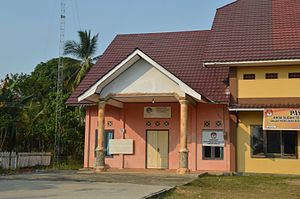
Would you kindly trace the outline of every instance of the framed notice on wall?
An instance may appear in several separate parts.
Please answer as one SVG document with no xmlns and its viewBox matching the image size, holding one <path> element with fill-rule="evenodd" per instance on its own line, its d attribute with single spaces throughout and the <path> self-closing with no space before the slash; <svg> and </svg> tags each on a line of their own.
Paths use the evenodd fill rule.
<svg viewBox="0 0 300 199">
<path fill-rule="evenodd" d="M 144 107 L 144 118 L 171 118 L 171 107 Z"/>
<path fill-rule="evenodd" d="M 131 139 L 110 139 L 109 142 L 109 150 L 110 154 L 133 154 L 133 140 Z"/>
<path fill-rule="evenodd" d="M 203 130 L 202 133 L 202 145 L 205 146 L 224 146 L 224 131 L 222 130 Z"/>
<path fill-rule="evenodd" d="M 300 130 L 300 109 L 266 109 L 264 110 L 263 121 L 263 129 L 266 130 Z"/>
</svg>

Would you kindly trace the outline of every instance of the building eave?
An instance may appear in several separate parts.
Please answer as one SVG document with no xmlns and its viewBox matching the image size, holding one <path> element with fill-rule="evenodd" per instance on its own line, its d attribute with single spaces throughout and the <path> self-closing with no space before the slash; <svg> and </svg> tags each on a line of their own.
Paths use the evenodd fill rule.
<svg viewBox="0 0 300 199">
<path fill-rule="evenodd" d="M 262 111 L 265 109 L 263 108 L 229 108 L 229 111 L 235 112 L 242 111 Z"/>
<path fill-rule="evenodd" d="M 204 66 L 207 67 L 226 66 L 226 67 L 230 66 L 233 67 L 252 66 L 267 66 L 286 65 L 293 65 L 300 64 L 300 59 L 281 59 L 279 60 L 268 60 L 250 61 L 235 61 L 229 62 L 231 61 L 225 62 L 208 62 L 204 63 Z"/>
</svg>

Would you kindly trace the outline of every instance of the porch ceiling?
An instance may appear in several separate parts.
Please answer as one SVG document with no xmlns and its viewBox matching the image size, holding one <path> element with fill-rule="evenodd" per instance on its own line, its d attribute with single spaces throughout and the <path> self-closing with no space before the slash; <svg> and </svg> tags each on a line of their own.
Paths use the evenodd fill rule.
<svg viewBox="0 0 300 199">
<path fill-rule="evenodd" d="M 112 97 L 112 96 L 106 99 L 105 98 L 106 103 L 112 106 L 119 107 L 117 108 L 122 108 L 124 107 L 124 103 L 162 103 L 166 102 L 170 103 L 175 102 L 179 102 L 179 98 L 176 96 L 154 96 L 156 95 L 148 96 L 141 96 L 138 95 L 134 96 L 116 96 Z"/>
<path fill-rule="evenodd" d="M 114 100 L 125 103 L 148 103 L 169 102 L 178 102 L 178 99 L 174 96 L 137 96 L 133 97 L 134 96 L 130 97 L 114 97 L 113 100 Z"/>
</svg>

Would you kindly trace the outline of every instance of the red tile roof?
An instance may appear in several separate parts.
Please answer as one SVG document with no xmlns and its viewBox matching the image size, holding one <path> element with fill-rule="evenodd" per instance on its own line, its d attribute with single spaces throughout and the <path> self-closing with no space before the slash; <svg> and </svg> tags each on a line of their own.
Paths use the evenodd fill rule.
<svg viewBox="0 0 300 199">
<path fill-rule="evenodd" d="M 260 108 L 300 108 L 300 104 L 298 103 L 282 104 L 278 103 L 280 104 L 240 104 L 230 105 L 230 108 L 233 109 L 243 109 Z"/>
<path fill-rule="evenodd" d="M 158 63 L 205 97 L 217 102 L 228 102 L 228 96 L 226 93 L 226 86 L 224 82 L 228 75 L 228 68 L 202 68 L 203 62 L 220 62 L 243 61 L 273 60 L 288 59 L 300 59 L 300 0 L 238 0 L 219 9 L 218 9 L 211 31 L 195 31 L 145 34 L 118 35 L 112 42 L 103 55 L 92 68 L 69 99 L 66 104 L 78 104 L 77 97 L 85 91 L 104 75 L 136 49 L 138 48 Z M 84 101 L 86 105 L 90 102 Z"/>
<path fill-rule="evenodd" d="M 300 59 L 300 0 L 237 0 L 237 1 L 221 8 L 217 10 L 209 40 L 205 50 L 205 62 L 220 62 L 243 61 L 273 60 L 288 59 Z"/>
<path fill-rule="evenodd" d="M 75 91 L 68 100 L 66 104 L 73 105 L 79 104 L 76 98 L 95 83 L 109 71 L 133 52 L 133 51 L 138 48 L 163 67 L 203 96 L 213 101 L 228 103 L 228 96 L 226 93 L 226 85 L 225 81 L 228 76 L 228 68 L 203 68 L 203 51 L 210 31 L 188 31 L 184 32 L 157 33 L 143 34 L 118 35 L 112 42 L 98 61 L 91 69 Z M 86 105 L 90 102 L 84 101 L 85 105 Z"/>
</svg>

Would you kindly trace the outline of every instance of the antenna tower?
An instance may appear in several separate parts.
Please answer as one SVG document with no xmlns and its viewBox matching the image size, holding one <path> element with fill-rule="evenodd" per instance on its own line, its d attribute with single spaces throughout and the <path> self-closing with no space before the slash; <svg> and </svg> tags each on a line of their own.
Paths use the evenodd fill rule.
<svg viewBox="0 0 300 199">
<path fill-rule="evenodd" d="M 66 4 L 65 4 L 64 0 L 61 0 L 60 3 L 61 8 L 60 15 L 60 34 L 59 53 L 59 57 L 57 69 L 57 78 L 56 89 L 57 87 L 56 94 L 56 108 L 55 129 L 55 134 L 54 153 L 54 157 L 53 166 L 59 162 L 59 157 L 61 153 L 60 142 L 62 131 L 61 121 L 63 101 L 62 96 L 63 98 L 63 64 L 64 66 L 63 59 L 64 48 L 65 26 L 65 17 L 66 19 L 65 12 L 65 8 Z"/>
</svg>

